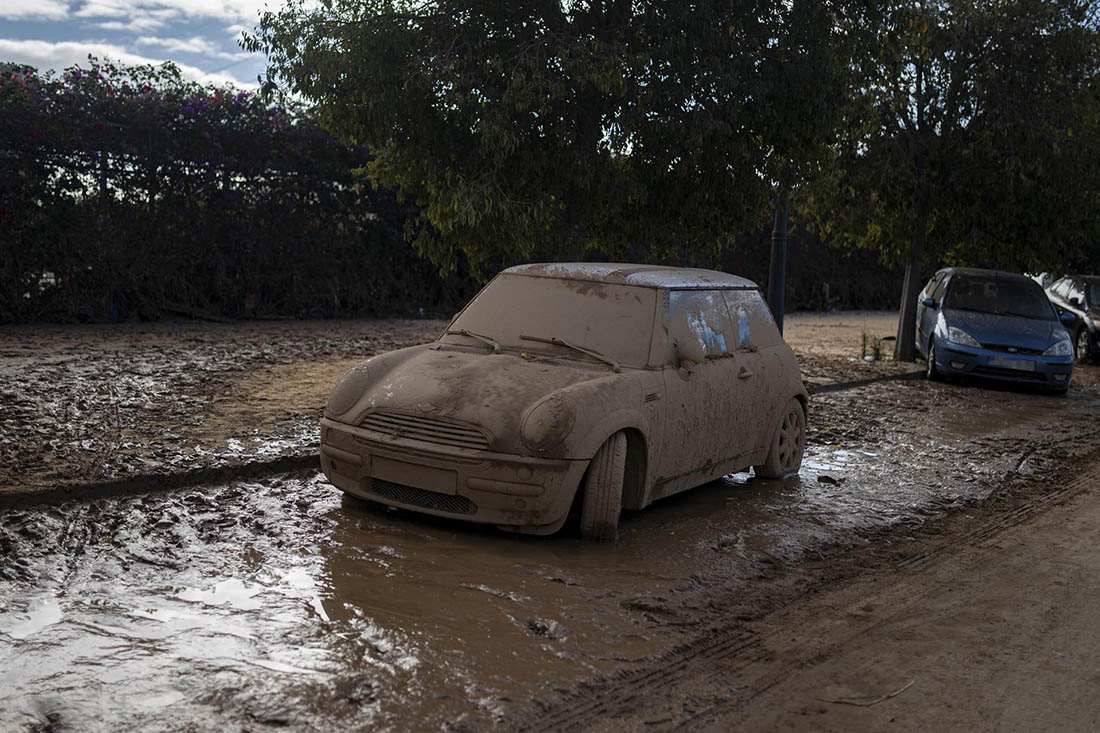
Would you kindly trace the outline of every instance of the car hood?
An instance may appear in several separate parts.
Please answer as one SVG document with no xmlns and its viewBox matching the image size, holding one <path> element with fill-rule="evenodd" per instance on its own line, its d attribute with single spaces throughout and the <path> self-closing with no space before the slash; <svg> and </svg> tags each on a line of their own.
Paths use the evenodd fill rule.
<svg viewBox="0 0 1100 733">
<path fill-rule="evenodd" d="M 1066 338 L 1066 331 L 1058 320 L 1040 320 L 1022 317 L 948 309 L 944 309 L 943 313 L 947 326 L 961 328 L 984 345 L 1008 345 L 1044 351 L 1058 340 Z"/>
<path fill-rule="evenodd" d="M 434 345 L 425 345 L 382 356 L 377 369 L 374 359 L 364 365 L 371 375 L 353 407 L 334 419 L 357 425 L 372 411 L 387 410 L 431 418 L 436 417 L 476 425 L 489 435 L 492 450 L 509 452 L 521 450 L 519 438 L 523 417 L 531 407 L 549 397 L 583 384 L 599 387 L 596 382 L 627 382 L 627 374 L 615 374 L 605 365 L 511 352 L 494 353 Z"/>
</svg>

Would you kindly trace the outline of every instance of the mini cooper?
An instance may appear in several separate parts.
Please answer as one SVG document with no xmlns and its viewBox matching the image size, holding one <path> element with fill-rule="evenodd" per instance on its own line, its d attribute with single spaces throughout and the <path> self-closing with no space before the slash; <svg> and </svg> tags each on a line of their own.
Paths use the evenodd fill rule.
<svg viewBox="0 0 1100 733">
<path fill-rule="evenodd" d="M 747 279 L 714 271 L 640 265 L 586 264 L 527 264 L 500 272 L 452 321 L 435 342 L 378 355 L 351 370 L 334 389 L 321 422 L 321 463 L 328 480 L 349 495 L 399 508 L 534 534 L 554 534 L 577 509 L 581 537 L 595 540 L 615 539 L 621 509 L 640 509 L 662 498 L 753 466 L 757 476 L 777 478 L 798 473 L 805 444 L 808 399 L 794 353 L 784 341 L 757 286 Z"/>
</svg>

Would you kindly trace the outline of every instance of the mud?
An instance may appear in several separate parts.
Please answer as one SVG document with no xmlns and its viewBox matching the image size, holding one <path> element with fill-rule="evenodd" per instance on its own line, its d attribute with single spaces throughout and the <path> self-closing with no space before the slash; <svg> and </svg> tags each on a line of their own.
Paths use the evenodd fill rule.
<svg viewBox="0 0 1100 733">
<path fill-rule="evenodd" d="M 713 632 L 791 602 L 846 563 L 854 548 L 890 551 L 959 508 L 974 516 L 1007 492 L 1028 492 L 1061 466 L 1100 447 L 1094 428 L 1100 390 L 1085 387 L 1058 399 L 1021 391 L 897 381 L 821 395 L 811 402 L 810 447 L 798 479 L 772 483 L 740 473 L 624 516 L 618 544 L 586 544 L 567 534 L 551 538 L 520 537 L 344 500 L 314 473 L 169 493 L 0 512 L 0 728 L 165 729 L 286 725 L 298 730 L 356 726 L 386 729 L 538 726 L 548 702 L 599 680 L 647 668 L 671 649 L 710 649 Z"/>
<path fill-rule="evenodd" d="M 68 327 L 61 326 L 7 327 L 0 329 L 0 492 L 25 492 L 138 475 L 152 475 L 218 467 L 299 454 L 316 448 L 319 416 L 328 392 L 350 365 L 370 355 L 432 339 L 443 325 L 436 321 L 333 321 L 232 324 L 160 324 Z"/>
</svg>

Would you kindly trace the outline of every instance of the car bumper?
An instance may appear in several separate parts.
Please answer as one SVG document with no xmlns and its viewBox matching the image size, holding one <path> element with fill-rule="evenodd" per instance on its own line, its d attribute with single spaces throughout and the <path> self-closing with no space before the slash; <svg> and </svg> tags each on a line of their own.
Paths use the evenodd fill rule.
<svg viewBox="0 0 1100 733">
<path fill-rule="evenodd" d="M 566 518 L 588 461 L 578 460 L 552 460 L 482 451 L 462 450 L 450 451 L 445 447 L 392 439 L 359 427 L 324 418 L 321 422 L 321 467 L 331 483 L 350 495 L 413 511 L 470 522 L 494 524 L 506 529 L 530 534 L 550 534 L 559 530 Z"/>
<path fill-rule="evenodd" d="M 936 367 L 942 374 L 950 376 L 971 376 L 994 380 L 1031 384 L 1056 389 L 1065 389 L 1069 384 L 1072 376 L 1074 361 L 1073 357 L 1049 357 L 1038 355 L 1018 354 L 964 346 L 943 340 L 937 340 Z"/>
</svg>

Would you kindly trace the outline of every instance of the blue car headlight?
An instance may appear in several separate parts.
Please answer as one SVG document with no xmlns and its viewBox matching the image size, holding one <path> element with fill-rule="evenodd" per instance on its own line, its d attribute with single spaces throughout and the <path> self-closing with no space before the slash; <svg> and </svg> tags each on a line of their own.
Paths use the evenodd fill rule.
<svg viewBox="0 0 1100 733">
<path fill-rule="evenodd" d="M 948 340 L 953 343 L 975 348 L 982 348 L 982 344 L 965 331 L 960 328 L 952 326 L 947 329 Z"/>
<path fill-rule="evenodd" d="M 1071 343 L 1068 339 L 1064 339 L 1057 342 L 1043 352 L 1043 356 L 1069 356 L 1073 354 L 1073 347 Z"/>
</svg>

